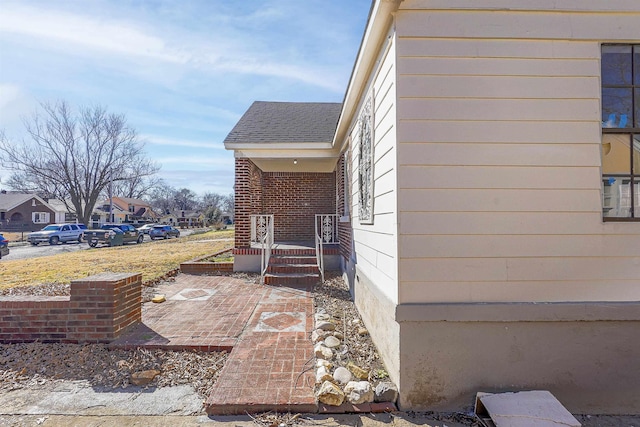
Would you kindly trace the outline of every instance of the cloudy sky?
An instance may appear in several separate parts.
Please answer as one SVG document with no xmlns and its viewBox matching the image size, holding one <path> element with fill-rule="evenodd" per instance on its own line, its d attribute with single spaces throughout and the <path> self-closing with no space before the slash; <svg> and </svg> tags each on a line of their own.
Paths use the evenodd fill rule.
<svg viewBox="0 0 640 427">
<path fill-rule="evenodd" d="M 123 113 L 145 142 L 148 155 L 162 165 L 160 176 L 176 188 L 188 187 L 200 194 L 209 191 L 226 194 L 233 190 L 233 154 L 224 150 L 222 140 L 254 100 L 342 102 L 370 8 L 370 0 L 145 0 L 0 0 L 0 127 L 10 139 L 20 140 L 24 135 L 23 118 L 31 115 L 41 102 L 65 100 L 74 105 L 103 105 L 111 112 Z M 0 171 L 0 179 L 8 177 L 7 171 Z"/>
</svg>

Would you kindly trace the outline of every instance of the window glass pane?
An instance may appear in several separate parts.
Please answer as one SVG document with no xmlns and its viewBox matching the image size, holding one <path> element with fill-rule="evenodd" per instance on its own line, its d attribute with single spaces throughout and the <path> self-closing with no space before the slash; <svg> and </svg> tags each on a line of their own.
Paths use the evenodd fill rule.
<svg viewBox="0 0 640 427">
<path fill-rule="evenodd" d="M 640 178 L 634 178 L 634 209 L 633 216 L 636 218 L 640 218 Z"/>
<path fill-rule="evenodd" d="M 603 177 L 603 217 L 621 217 L 623 218 L 631 216 L 630 201 L 630 180 L 628 179 L 609 177 Z"/>
<path fill-rule="evenodd" d="M 602 46 L 601 70 L 602 72 L 602 85 L 628 85 L 632 83 L 631 77 L 632 75 L 632 63 L 631 46 Z"/>
<path fill-rule="evenodd" d="M 626 134 L 604 134 L 602 141 L 602 175 L 609 174 L 631 175 L 630 165 L 631 163 L 630 154 L 630 135 Z"/>
<path fill-rule="evenodd" d="M 633 127 L 633 108 L 632 103 L 633 101 L 631 88 L 602 88 L 602 128 L 629 128 Z"/>
<path fill-rule="evenodd" d="M 638 89 L 635 89 L 635 126 L 636 128 L 640 128 L 640 88 L 636 88 Z"/>
<path fill-rule="evenodd" d="M 640 85 L 640 45 L 635 45 L 634 48 L 634 84 L 636 85 Z"/>
<path fill-rule="evenodd" d="M 633 174 L 636 176 L 640 175 L 640 135 L 633 135 L 633 151 L 632 149 L 633 157 Z"/>
</svg>

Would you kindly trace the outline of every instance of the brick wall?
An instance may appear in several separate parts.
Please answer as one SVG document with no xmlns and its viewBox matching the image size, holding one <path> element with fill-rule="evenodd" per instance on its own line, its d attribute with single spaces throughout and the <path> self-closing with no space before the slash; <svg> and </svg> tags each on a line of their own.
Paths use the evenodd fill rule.
<svg viewBox="0 0 640 427">
<path fill-rule="evenodd" d="M 235 236 L 235 248 L 250 247 L 250 215 L 262 213 L 262 172 L 251 160 L 244 158 L 235 158 L 235 197 L 234 214 Z"/>
<path fill-rule="evenodd" d="M 274 240 L 279 241 L 313 241 L 315 229 L 315 214 L 336 213 L 336 186 L 335 173 L 262 172 L 253 162 L 245 158 L 235 158 L 235 248 L 245 248 L 250 246 L 250 215 L 261 214 L 274 214 Z"/>
<path fill-rule="evenodd" d="M 281 172 L 265 172 L 262 177 L 263 181 L 262 194 L 264 214 L 274 214 L 274 236 L 276 241 L 313 241 L 315 232 L 315 214 L 331 214 L 336 212 L 335 173 L 303 173 Z"/>
<path fill-rule="evenodd" d="M 70 297 L 38 297 L 20 296 L 0 297 L 0 342 L 28 342 L 38 340 L 44 342 L 110 342 L 119 336 L 126 328 L 141 321 L 142 283 L 141 274 L 113 273 L 106 273 L 71 282 Z"/>
</svg>

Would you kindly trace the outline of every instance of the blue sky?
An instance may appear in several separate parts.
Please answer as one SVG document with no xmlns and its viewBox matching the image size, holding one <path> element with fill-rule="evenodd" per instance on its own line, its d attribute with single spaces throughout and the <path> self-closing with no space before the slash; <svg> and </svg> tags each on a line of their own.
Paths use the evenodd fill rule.
<svg viewBox="0 0 640 427">
<path fill-rule="evenodd" d="M 176 188 L 187 187 L 200 194 L 209 191 L 226 194 L 233 190 L 233 154 L 223 149 L 222 140 L 254 100 L 342 102 L 369 11 L 371 0 L 183 0 L 82 0 L 74 1 L 0 0 L 0 126 L 9 138 L 20 140 L 24 134 L 22 118 L 32 114 L 40 102 L 65 100 L 74 105 L 101 105 L 116 113 L 123 113 L 145 142 L 147 154 L 162 165 L 160 176 Z M 8 172 L 0 170 L 0 179 L 7 178 Z"/>
</svg>

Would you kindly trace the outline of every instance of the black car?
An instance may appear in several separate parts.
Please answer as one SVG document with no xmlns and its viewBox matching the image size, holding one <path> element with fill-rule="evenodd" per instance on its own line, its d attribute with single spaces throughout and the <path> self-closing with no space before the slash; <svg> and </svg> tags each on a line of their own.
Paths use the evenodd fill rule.
<svg viewBox="0 0 640 427">
<path fill-rule="evenodd" d="M 169 225 L 156 225 L 149 230 L 149 236 L 153 239 L 160 238 L 167 239 L 172 236 L 176 238 L 180 236 L 179 230 Z"/>
</svg>

